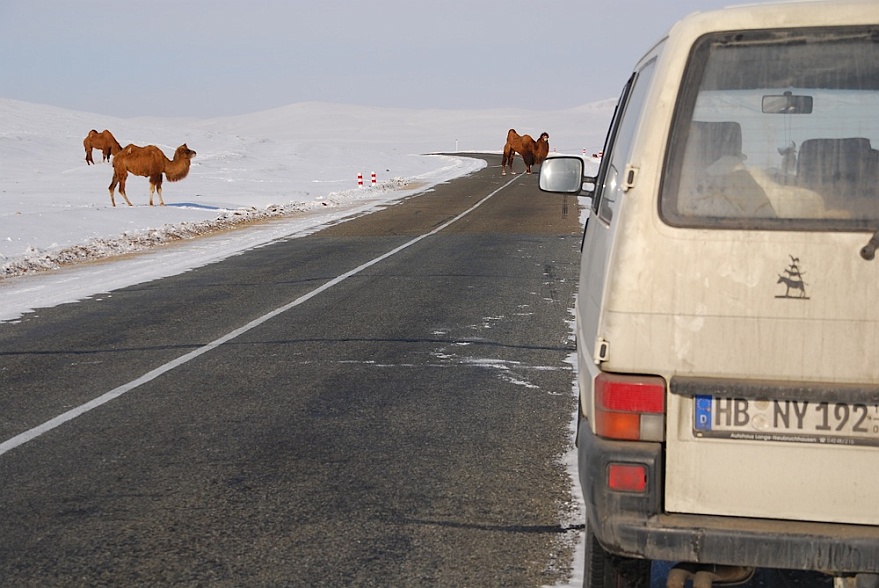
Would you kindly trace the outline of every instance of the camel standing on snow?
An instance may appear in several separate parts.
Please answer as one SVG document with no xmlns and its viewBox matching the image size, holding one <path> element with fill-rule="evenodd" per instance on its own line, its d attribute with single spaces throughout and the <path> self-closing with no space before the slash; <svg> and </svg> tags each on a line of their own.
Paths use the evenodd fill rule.
<svg viewBox="0 0 879 588">
<path fill-rule="evenodd" d="M 153 194 L 157 191 L 160 205 L 164 206 L 161 188 L 164 174 L 169 181 L 175 182 L 183 179 L 188 175 L 192 158 L 196 157 L 196 152 L 189 149 L 185 143 L 176 149 L 173 160 L 169 160 L 159 148 L 153 145 L 142 147 L 131 144 L 114 156 L 113 162 L 114 174 L 109 188 L 111 203 L 115 208 L 114 192 L 118 183 L 120 193 L 128 205 L 133 206 L 125 194 L 126 179 L 129 173 L 139 176 L 148 177 L 150 184 L 150 196 L 149 205 L 153 206 Z"/>
<path fill-rule="evenodd" d="M 82 142 L 85 150 L 85 159 L 88 165 L 94 164 L 92 156 L 92 150 L 97 149 L 101 150 L 103 156 L 102 161 L 109 161 L 111 156 L 114 156 L 123 149 L 110 131 L 106 129 L 99 133 L 93 128 Z"/>
</svg>

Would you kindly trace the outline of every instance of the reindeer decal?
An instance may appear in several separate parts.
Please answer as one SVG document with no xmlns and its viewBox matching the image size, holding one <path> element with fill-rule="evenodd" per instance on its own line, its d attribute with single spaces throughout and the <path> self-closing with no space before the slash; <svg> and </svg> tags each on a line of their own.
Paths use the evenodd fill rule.
<svg viewBox="0 0 879 588">
<path fill-rule="evenodd" d="M 806 295 L 806 284 L 803 279 L 803 274 L 799 267 L 799 258 L 790 256 L 791 262 L 783 272 L 787 275 L 778 274 L 777 284 L 784 284 L 786 288 L 785 295 L 777 295 L 776 298 L 787 298 L 807 300 L 810 298 Z M 792 289 L 796 295 L 791 295 Z"/>
</svg>

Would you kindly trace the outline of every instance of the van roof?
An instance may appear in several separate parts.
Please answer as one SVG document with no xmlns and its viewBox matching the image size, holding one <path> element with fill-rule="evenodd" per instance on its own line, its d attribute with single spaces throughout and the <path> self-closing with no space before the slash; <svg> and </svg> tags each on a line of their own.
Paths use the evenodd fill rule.
<svg viewBox="0 0 879 588">
<path fill-rule="evenodd" d="M 816 26 L 836 26 L 872 24 L 879 26 L 879 3 L 875 0 L 797 0 L 799 1 L 762 4 L 749 4 L 733 5 L 714 11 L 693 13 L 683 18 L 670 29 L 669 36 L 699 37 L 703 34 L 719 31 L 809 27 Z"/>
</svg>

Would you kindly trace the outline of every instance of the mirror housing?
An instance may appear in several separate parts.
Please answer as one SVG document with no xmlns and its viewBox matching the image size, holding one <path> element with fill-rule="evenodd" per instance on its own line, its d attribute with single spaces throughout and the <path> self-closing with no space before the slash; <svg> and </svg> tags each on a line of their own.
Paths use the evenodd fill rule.
<svg viewBox="0 0 879 588">
<path fill-rule="evenodd" d="M 545 192 L 573 194 L 582 194 L 584 182 L 595 184 L 595 178 L 584 176 L 585 167 L 582 158 L 574 156 L 555 156 L 546 159 L 541 165 L 538 184 L 540 189 Z M 595 188 L 586 190 L 586 195 L 591 196 Z"/>
</svg>

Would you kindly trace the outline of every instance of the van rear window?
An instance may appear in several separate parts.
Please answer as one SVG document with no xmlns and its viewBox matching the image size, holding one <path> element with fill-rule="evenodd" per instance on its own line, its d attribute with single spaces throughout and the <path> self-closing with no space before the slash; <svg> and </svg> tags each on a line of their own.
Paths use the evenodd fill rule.
<svg viewBox="0 0 879 588">
<path fill-rule="evenodd" d="M 800 230 L 875 230 L 879 225 L 879 27 L 859 28 L 854 27 L 719 33 L 702 37 L 691 51 L 671 133 L 660 199 L 660 211 L 664 220 L 674 226 Z"/>
</svg>

